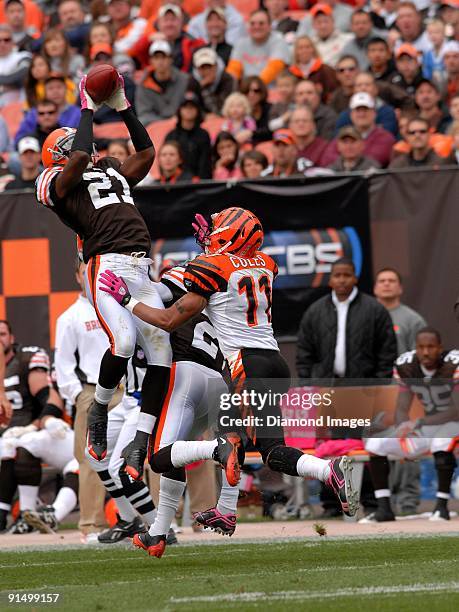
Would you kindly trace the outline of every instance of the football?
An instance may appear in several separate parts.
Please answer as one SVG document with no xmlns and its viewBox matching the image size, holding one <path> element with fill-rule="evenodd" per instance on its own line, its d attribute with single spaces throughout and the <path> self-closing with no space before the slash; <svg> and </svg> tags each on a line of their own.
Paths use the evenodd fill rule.
<svg viewBox="0 0 459 612">
<path fill-rule="evenodd" d="M 108 64 L 102 64 L 94 67 L 88 72 L 86 82 L 86 90 L 93 101 L 99 104 L 108 99 L 113 94 L 117 87 L 119 76 L 117 70 L 112 66 Z"/>
</svg>

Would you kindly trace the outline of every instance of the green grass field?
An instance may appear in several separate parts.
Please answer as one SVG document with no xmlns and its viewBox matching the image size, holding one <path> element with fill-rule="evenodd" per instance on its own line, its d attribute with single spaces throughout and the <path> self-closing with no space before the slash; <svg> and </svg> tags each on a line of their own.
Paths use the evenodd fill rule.
<svg viewBox="0 0 459 612">
<path fill-rule="evenodd" d="M 253 610 L 310 610 L 343 611 L 366 610 L 371 606 L 374 610 L 445 611 L 459 609 L 459 541 L 457 537 L 437 537 L 346 539 L 312 539 L 301 541 L 268 541 L 256 544 L 222 541 L 221 545 L 170 546 L 161 560 L 150 558 L 144 552 L 125 547 L 59 549 L 0 553 L 0 610 L 22 609 L 17 605 L 8 605 L 6 594 L 12 590 L 47 593 L 60 593 L 60 608 L 67 610 L 106 610 L 111 612 L 141 610 Z"/>
</svg>

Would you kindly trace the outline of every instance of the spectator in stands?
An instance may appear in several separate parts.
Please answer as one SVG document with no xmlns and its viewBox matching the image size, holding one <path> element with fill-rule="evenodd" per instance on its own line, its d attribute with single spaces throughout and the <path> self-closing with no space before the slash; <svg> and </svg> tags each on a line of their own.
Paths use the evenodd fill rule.
<svg viewBox="0 0 459 612">
<path fill-rule="evenodd" d="M 332 138 L 335 128 L 337 116 L 333 109 L 325 105 L 321 101 L 320 94 L 315 85 L 311 81 L 305 80 L 299 82 L 295 90 L 295 101 L 296 105 L 301 106 L 306 104 L 310 107 L 314 114 L 314 119 L 316 126 L 317 134 L 326 140 Z"/>
<path fill-rule="evenodd" d="M 294 137 L 298 153 L 298 160 L 301 160 L 300 168 L 305 169 L 309 167 L 323 167 L 322 158 L 328 146 L 328 142 L 317 135 L 313 112 L 309 106 L 298 106 L 292 113 L 288 125 Z"/>
<path fill-rule="evenodd" d="M 31 108 L 36 106 L 37 102 L 45 98 L 45 82 L 51 71 L 50 62 L 40 54 L 36 54 L 32 58 L 25 80 L 26 107 Z M 73 80 L 67 77 L 65 81 L 66 85 L 66 101 L 70 104 L 74 104 L 77 99 L 77 87 Z"/>
<path fill-rule="evenodd" d="M 202 123 L 201 104 L 197 95 L 191 91 L 186 92 L 177 112 L 177 125 L 175 129 L 168 133 L 165 140 L 178 142 L 183 153 L 183 168 L 190 171 L 193 178 L 202 179 L 208 179 L 212 178 L 211 158 L 211 146 L 209 134 L 199 125 Z"/>
<path fill-rule="evenodd" d="M 273 134 L 273 162 L 262 172 L 262 176 L 285 177 L 303 175 L 303 172 L 299 169 L 297 160 L 298 154 L 295 139 L 291 131 L 285 128 L 277 131 Z"/>
<path fill-rule="evenodd" d="M 248 76 L 258 75 L 267 85 L 274 81 L 278 74 L 289 64 L 290 56 L 289 49 L 281 34 L 272 31 L 269 15 L 265 10 L 255 10 L 250 17 L 248 27 L 249 35 L 235 42 L 228 67 L 228 71 L 238 80 Z"/>
<path fill-rule="evenodd" d="M 193 54 L 196 50 L 204 45 L 204 41 L 200 39 L 195 39 L 184 30 L 184 22 L 182 10 L 175 4 L 168 3 L 161 6 L 158 13 L 157 26 L 158 32 L 151 37 L 154 40 L 166 40 L 169 44 L 172 50 L 173 65 L 183 72 L 190 72 L 192 68 L 192 58 Z M 149 38 L 145 36 L 131 49 L 130 53 L 136 60 L 138 55 L 142 58 L 148 46 Z"/>
<path fill-rule="evenodd" d="M 114 32 L 114 50 L 118 53 L 126 53 L 130 50 L 143 34 L 146 26 L 146 20 L 142 18 L 131 18 L 131 5 L 130 0 L 107 0 L 107 12 L 110 19 L 110 23 Z"/>
<path fill-rule="evenodd" d="M 228 74 L 225 70 L 224 64 L 215 51 L 215 50 L 209 47 L 204 47 L 195 52 L 193 59 L 194 69 L 193 74 L 200 87 L 200 93 L 203 103 L 203 109 L 205 113 L 212 113 L 216 115 L 220 115 L 225 99 L 236 89 L 236 84 L 232 76 Z"/>
<path fill-rule="evenodd" d="M 399 355 L 408 351 L 414 350 L 416 345 L 416 335 L 420 329 L 427 326 L 425 319 L 418 313 L 414 310 L 401 302 L 403 291 L 402 281 L 400 273 L 393 268 L 383 268 L 376 275 L 374 287 L 374 294 L 376 298 L 388 311 L 391 317 L 397 342 L 397 351 Z"/>
<path fill-rule="evenodd" d="M 219 19 L 225 18 L 226 27 L 225 40 L 229 45 L 233 46 L 241 37 L 245 36 L 246 32 L 243 17 L 231 3 L 227 3 L 226 0 L 206 0 L 206 10 L 192 17 L 188 25 L 188 31 L 190 35 L 197 39 L 201 39 L 207 42 L 212 42 L 209 36 L 209 27 L 208 20 L 211 14 L 217 15 Z"/>
<path fill-rule="evenodd" d="M 366 92 L 375 100 L 376 116 L 376 124 L 381 126 L 396 137 L 398 136 L 398 124 L 396 115 L 393 107 L 384 103 L 384 102 L 378 95 L 378 88 L 375 80 L 372 74 L 368 72 L 361 72 L 356 76 L 354 88 L 354 93 L 362 92 Z M 337 130 L 343 126 L 351 124 L 350 110 L 348 109 L 341 113 L 337 121 L 336 126 Z"/>
<path fill-rule="evenodd" d="M 242 174 L 238 164 L 239 150 L 239 145 L 235 138 L 228 132 L 220 132 L 216 139 L 212 150 L 213 164 L 213 178 L 216 180 L 236 179 L 241 178 Z"/>
<path fill-rule="evenodd" d="M 351 27 L 351 18 L 353 13 L 353 9 L 349 4 L 335 0 L 323 0 L 320 4 L 325 4 L 331 7 L 336 29 L 342 32 L 349 32 Z M 309 11 L 301 21 L 297 31 L 297 36 L 304 35 L 312 36 L 313 30 L 313 21 L 311 13 Z"/>
<path fill-rule="evenodd" d="M 390 168 L 400 168 L 426 166 L 438 167 L 445 164 L 445 158 L 440 158 L 434 151 L 429 144 L 430 134 L 429 129 L 429 122 L 421 117 L 417 117 L 409 121 L 407 127 L 407 141 L 410 147 L 410 152 L 398 155 L 390 164 Z"/>
<path fill-rule="evenodd" d="M 359 71 L 357 59 L 353 56 L 342 56 L 338 62 L 336 67 L 336 71 L 339 87 L 335 90 L 330 99 L 329 103 L 331 107 L 336 113 L 340 113 L 348 108 L 350 100 L 354 92 L 355 79 Z"/>
<path fill-rule="evenodd" d="M 294 40 L 294 36 L 299 24 L 296 20 L 291 18 L 287 13 L 288 5 L 288 0 L 264 0 L 264 5 L 270 17 L 272 30 L 282 34 L 287 42 L 291 42 Z"/>
<path fill-rule="evenodd" d="M 227 21 L 225 11 L 219 7 L 215 7 L 208 10 L 206 18 L 206 30 L 207 34 L 205 38 L 208 42 L 208 46 L 214 49 L 226 66 L 229 62 L 232 50 L 232 44 L 229 44 L 226 40 Z M 234 8 L 229 5 L 229 9 Z"/>
<path fill-rule="evenodd" d="M 72 53 L 70 46 L 63 33 L 59 28 L 52 28 L 46 31 L 43 41 L 42 54 L 50 63 L 52 71 L 62 73 L 66 76 L 69 76 L 79 81 L 85 67 L 85 61 L 82 55 L 78 54 Z"/>
<path fill-rule="evenodd" d="M 431 43 L 431 48 L 423 53 L 422 68 L 424 78 L 431 80 L 435 77 L 437 84 L 441 85 L 445 77 L 445 68 L 443 60 L 444 49 L 446 44 L 446 39 L 445 26 L 444 22 L 438 19 L 434 19 L 428 23 L 426 28 L 427 34 Z"/>
<path fill-rule="evenodd" d="M 0 24 L 0 107 L 4 106 L 11 103 L 20 101 L 24 96 L 23 84 L 31 59 L 31 55 L 26 51 L 16 51 L 13 42 L 13 34 L 10 26 L 4 24 Z"/>
<path fill-rule="evenodd" d="M 333 92 L 339 85 L 335 70 L 322 61 L 312 40 L 307 36 L 296 37 L 293 53 L 293 60 L 289 70 L 293 75 L 299 79 L 307 79 L 320 86 L 322 101 L 327 102 Z"/>
<path fill-rule="evenodd" d="M 107 23 L 101 22 L 93 22 L 90 27 L 88 38 L 88 42 L 87 47 L 88 51 L 93 46 L 97 44 L 108 44 L 113 47 L 114 39 L 110 27 Z M 89 53 L 86 58 L 89 59 Z"/>
<path fill-rule="evenodd" d="M 432 82 L 427 80 L 423 80 L 417 84 L 415 92 L 415 101 L 416 105 L 419 110 L 419 115 L 428 121 L 430 128 L 439 133 L 446 133 L 451 121 L 451 117 L 447 108 L 442 108 L 439 92 L 436 85 Z"/>
<path fill-rule="evenodd" d="M 158 120 L 169 118 L 175 114 L 185 94 L 189 87 L 193 88 L 193 80 L 190 84 L 190 77 L 172 65 L 172 52 L 169 43 L 163 40 L 159 40 L 152 43 L 149 50 L 150 58 L 150 64 L 136 88 L 135 103 L 137 114 L 141 122 L 145 125 Z"/>
<path fill-rule="evenodd" d="M 231 133 L 235 138 L 239 144 L 249 143 L 256 128 L 256 122 L 250 114 L 251 110 L 250 104 L 247 97 L 243 94 L 239 92 L 233 92 L 225 101 L 222 111 L 223 117 L 226 119 L 222 126 L 222 130 Z"/>
<path fill-rule="evenodd" d="M 41 148 L 47 136 L 55 129 L 66 124 L 59 124 L 59 114 L 57 105 L 53 102 L 47 99 L 43 99 L 37 103 L 36 107 L 27 113 L 18 131 L 19 137 L 16 138 L 16 143 L 25 136 L 31 136 L 37 139 Z M 29 123 L 22 128 L 22 125 L 32 111 L 35 111 L 35 115 L 36 121 L 34 125 L 29 117 L 30 126 Z"/>
<path fill-rule="evenodd" d="M 272 104 L 269 113 L 269 122 L 268 126 L 271 132 L 287 126 L 292 112 L 295 108 L 294 97 L 295 88 L 298 80 L 290 71 L 284 71 L 276 78 L 276 86 L 275 88 L 278 96 L 278 100 L 276 103 Z"/>
<path fill-rule="evenodd" d="M 313 22 L 313 26 L 314 32 L 311 36 L 319 54 L 323 61 L 330 66 L 335 67 L 346 45 L 352 38 L 351 34 L 336 29 L 332 8 L 327 4 L 323 3 L 319 3 L 314 5 L 310 12 Z"/>
<path fill-rule="evenodd" d="M 25 9 L 23 0 L 6 0 L 5 5 L 5 10 L 6 24 L 10 26 L 14 45 L 20 51 L 31 51 L 32 44 L 39 34 L 34 26 L 27 26 L 25 21 Z"/>
<path fill-rule="evenodd" d="M 337 172 L 344 172 L 363 171 L 380 168 L 380 164 L 371 158 L 364 156 L 365 143 L 360 133 L 351 125 L 342 127 L 338 133 L 336 146 L 340 156 L 331 164 L 327 167 Z"/>
<path fill-rule="evenodd" d="M 108 157 L 113 157 L 117 159 L 123 164 L 127 159 L 131 153 L 131 151 L 129 147 L 128 140 L 119 138 L 121 139 L 113 139 L 109 141 L 107 146 L 106 153 Z"/>
<path fill-rule="evenodd" d="M 191 182 L 194 178 L 191 171 L 183 167 L 184 163 L 183 153 L 179 143 L 175 141 L 171 140 L 164 143 L 161 147 L 158 156 L 159 168 L 160 174 L 159 183 L 164 184 L 171 184 L 183 182 Z"/>
<path fill-rule="evenodd" d="M 399 115 L 399 128 L 401 139 L 396 142 L 393 146 L 393 158 L 402 153 L 409 153 L 411 148 L 408 142 L 408 125 L 411 120 L 418 117 L 418 111 L 412 107 L 410 108 L 402 109 Z M 449 135 L 439 134 L 429 130 L 429 146 L 441 157 L 448 157 L 452 150 L 452 137 Z"/>
<path fill-rule="evenodd" d="M 318 382 L 324 379 L 334 380 L 336 386 L 346 386 L 346 379 L 391 379 L 393 364 L 397 356 L 396 340 L 389 313 L 376 299 L 359 291 L 354 264 L 351 259 L 344 257 L 332 263 L 329 285 L 332 291 L 312 304 L 306 311 L 301 321 L 298 334 L 296 362 L 298 377 Z M 335 516 L 340 513 L 336 503 L 322 488 L 321 499 L 324 509 L 324 516 Z M 372 494 L 363 487 L 361 500 L 364 506 L 369 508 L 375 502 Z M 349 430 L 339 431 L 334 432 L 334 437 L 357 437 L 355 430 L 351 436 Z"/>
<path fill-rule="evenodd" d="M 369 66 L 368 70 L 374 77 L 378 81 L 389 81 L 394 75 L 396 68 L 388 42 L 383 37 L 373 37 L 368 41 L 367 48 L 367 54 Z"/>
<path fill-rule="evenodd" d="M 77 128 L 80 118 L 80 108 L 75 105 L 66 103 L 66 92 L 67 94 L 66 81 L 64 75 L 57 73 L 50 73 L 45 82 L 45 99 L 51 101 L 57 106 L 58 112 L 58 125 Z M 19 127 L 15 140 L 16 145 L 22 136 L 33 134 L 39 124 L 38 117 L 38 106 L 27 112 Z"/>
<path fill-rule="evenodd" d="M 352 124 L 362 136 L 365 142 L 364 155 L 373 159 L 378 162 L 383 167 L 387 166 L 390 160 L 392 147 L 395 142 L 395 137 L 381 127 L 376 125 L 376 118 L 375 101 L 367 92 L 361 92 L 353 95 L 350 102 L 351 116 Z M 331 142 L 324 155 L 324 163 L 327 165 L 331 164 L 338 156 L 337 144 L 336 139 Z"/>
<path fill-rule="evenodd" d="M 252 179 L 260 178 L 263 172 L 268 166 L 268 160 L 262 152 L 255 149 L 256 150 L 250 150 L 243 154 L 240 164 L 243 175 L 245 178 Z"/>
<path fill-rule="evenodd" d="M 251 76 L 243 79 L 240 84 L 240 92 L 246 95 L 250 105 L 250 114 L 255 120 L 256 128 L 252 135 L 252 143 L 255 144 L 271 139 L 272 133 L 269 127 L 269 118 L 271 110 L 271 105 L 268 101 L 268 90 L 263 80 L 257 76 Z"/>
<path fill-rule="evenodd" d="M 443 57 L 446 73 L 446 81 L 444 84 L 444 98 L 447 104 L 449 103 L 453 97 L 459 94 L 459 40 L 453 40 L 455 41 L 450 41 L 446 44 Z"/>
<path fill-rule="evenodd" d="M 423 80 L 422 71 L 419 62 L 419 56 L 416 48 L 408 44 L 402 44 L 397 50 L 395 54 L 395 61 L 397 72 L 387 81 L 391 84 L 401 88 L 407 92 L 410 96 L 414 96 L 416 85 Z"/>
<path fill-rule="evenodd" d="M 18 149 L 20 164 L 20 175 L 16 177 L 5 185 L 5 190 L 10 190 L 35 189 L 35 181 L 41 170 L 41 148 L 40 144 L 36 138 L 27 135 L 18 142 Z"/>
<path fill-rule="evenodd" d="M 415 47 L 421 54 L 432 47 L 426 32 L 423 31 L 422 16 L 418 11 L 415 4 L 411 2 L 402 1 L 398 8 L 396 23 L 397 30 L 392 30 L 392 33 L 397 35 L 395 45 L 396 49 L 401 45 L 407 43 Z"/>
<path fill-rule="evenodd" d="M 459 120 L 455 120 L 450 129 L 450 135 L 452 136 L 453 140 L 452 150 L 449 156 L 445 160 L 445 165 L 450 165 L 459 166 Z"/>
<path fill-rule="evenodd" d="M 9 150 L 10 142 L 8 127 L 3 117 L 0 114 L 0 153 L 6 152 Z M 4 158 L 0 159 L 0 164 L 2 163 L 3 159 Z"/>
<path fill-rule="evenodd" d="M 397 17 L 397 13 L 400 0 L 386 0 L 382 3 L 371 3 L 369 6 L 369 13 L 376 28 L 386 30 L 393 28 Z"/>
<path fill-rule="evenodd" d="M 62 0 L 59 4 L 57 10 L 60 25 L 70 46 L 75 49 L 81 54 L 84 52 L 91 24 L 85 21 L 85 14 L 80 0 Z"/>
<path fill-rule="evenodd" d="M 342 54 L 354 56 L 357 60 L 361 70 L 366 70 L 369 66 L 369 61 L 367 53 L 367 46 L 369 41 L 378 33 L 374 28 L 370 15 L 362 9 L 358 9 L 352 14 L 351 23 L 351 30 L 353 34 L 353 38 L 346 44 L 342 51 Z"/>
</svg>

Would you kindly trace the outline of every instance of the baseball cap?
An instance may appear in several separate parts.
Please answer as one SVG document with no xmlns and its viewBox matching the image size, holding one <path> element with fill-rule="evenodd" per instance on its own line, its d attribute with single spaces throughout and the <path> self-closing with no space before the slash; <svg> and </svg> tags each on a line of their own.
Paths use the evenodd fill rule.
<svg viewBox="0 0 459 612">
<path fill-rule="evenodd" d="M 39 153 L 41 152 L 39 141 L 35 137 L 28 136 L 21 138 L 18 144 L 18 149 L 19 155 L 27 151 L 33 151 Z"/>
<path fill-rule="evenodd" d="M 221 7 L 214 7 L 208 9 L 206 15 L 206 21 L 210 15 L 214 13 L 218 15 L 222 20 L 226 22 L 227 21 L 225 12 L 223 8 Z"/>
<path fill-rule="evenodd" d="M 376 108 L 375 107 L 375 102 L 372 96 L 365 92 L 358 92 L 353 95 L 350 100 L 350 110 L 355 109 L 360 107 L 364 107 L 372 109 Z"/>
<path fill-rule="evenodd" d="M 457 9 L 459 9 L 459 0 L 441 0 L 440 4 L 440 8 L 446 6 L 451 7 Z"/>
<path fill-rule="evenodd" d="M 313 19 L 316 16 L 321 13 L 330 16 L 333 14 L 333 10 L 328 4 L 322 3 L 318 3 L 314 5 L 310 11 L 310 14 Z"/>
<path fill-rule="evenodd" d="M 435 82 L 430 80 L 426 78 L 423 78 L 419 80 L 415 87 L 415 91 L 417 91 L 420 87 L 421 85 L 426 84 L 427 84 L 436 91 L 439 92 L 439 91 L 438 87 Z"/>
<path fill-rule="evenodd" d="M 195 52 L 193 59 L 194 67 L 198 68 L 204 65 L 217 65 L 217 55 L 215 51 L 211 48 L 202 48 Z"/>
<path fill-rule="evenodd" d="M 400 45 L 400 47 L 396 50 L 395 54 L 395 58 L 397 59 L 401 57 L 403 55 L 407 55 L 414 59 L 418 60 L 418 55 L 419 57 L 418 50 L 413 45 L 406 43 Z"/>
<path fill-rule="evenodd" d="M 280 129 L 275 131 L 273 135 L 273 139 L 274 143 L 281 143 L 289 145 L 296 145 L 296 140 L 293 133 L 290 129 Z"/>
<path fill-rule="evenodd" d="M 152 43 L 149 48 L 149 55 L 151 56 L 155 54 L 156 53 L 162 53 L 168 56 L 171 56 L 172 54 L 171 48 L 168 42 L 164 40 L 157 40 Z"/>
<path fill-rule="evenodd" d="M 362 137 L 360 133 L 352 126 L 344 126 L 339 130 L 337 138 L 339 140 L 346 138 L 344 137 L 349 137 L 354 139 L 355 140 L 362 140 Z"/>
<path fill-rule="evenodd" d="M 455 40 L 451 40 L 444 43 L 442 50 L 442 54 L 443 58 L 446 54 L 453 53 L 459 53 L 459 42 Z"/>
<path fill-rule="evenodd" d="M 200 108 L 200 102 L 198 96 L 192 91 L 186 91 L 180 105 L 180 107 L 181 107 L 189 103 L 195 104 L 194 105 L 198 108 Z"/>
<path fill-rule="evenodd" d="M 158 12 L 158 15 L 160 18 L 166 15 L 166 13 L 171 12 L 178 18 L 182 18 L 182 13 L 181 9 L 177 5 L 171 4 L 166 4 L 162 6 L 161 6 Z"/>
<path fill-rule="evenodd" d="M 66 78 L 64 74 L 60 72 L 53 71 L 48 74 L 48 75 L 45 79 L 45 84 L 52 80 L 60 80 L 65 83 L 66 79 Z"/>
<path fill-rule="evenodd" d="M 98 43 L 93 45 L 92 44 L 90 51 L 90 59 L 93 60 L 96 58 L 99 53 L 103 53 L 109 56 L 113 56 L 113 50 L 111 45 L 107 43 Z"/>
</svg>

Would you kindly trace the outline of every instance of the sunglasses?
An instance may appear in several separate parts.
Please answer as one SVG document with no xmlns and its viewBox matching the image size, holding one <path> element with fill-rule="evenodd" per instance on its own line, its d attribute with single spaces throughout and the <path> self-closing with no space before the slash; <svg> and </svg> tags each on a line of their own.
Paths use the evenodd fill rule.
<svg viewBox="0 0 459 612">
<path fill-rule="evenodd" d="M 254 93 L 261 93 L 261 89 L 259 88 L 251 88 L 247 91 Z"/>
<path fill-rule="evenodd" d="M 10 37 L 8 38 L 0 38 L 0 42 L 4 42 L 7 43 L 12 41 L 12 38 Z"/>
<path fill-rule="evenodd" d="M 39 116 L 50 115 L 56 114 L 57 111 L 55 110 L 51 111 L 38 111 L 38 114 Z"/>
<path fill-rule="evenodd" d="M 427 134 L 428 132 L 428 130 L 426 129 L 416 129 L 414 130 L 408 130 L 408 134 L 410 135 L 423 134 Z"/>
<path fill-rule="evenodd" d="M 342 67 L 337 69 L 338 72 L 341 73 L 348 72 L 352 72 L 356 70 L 357 69 L 354 65 L 353 67 Z"/>
</svg>

